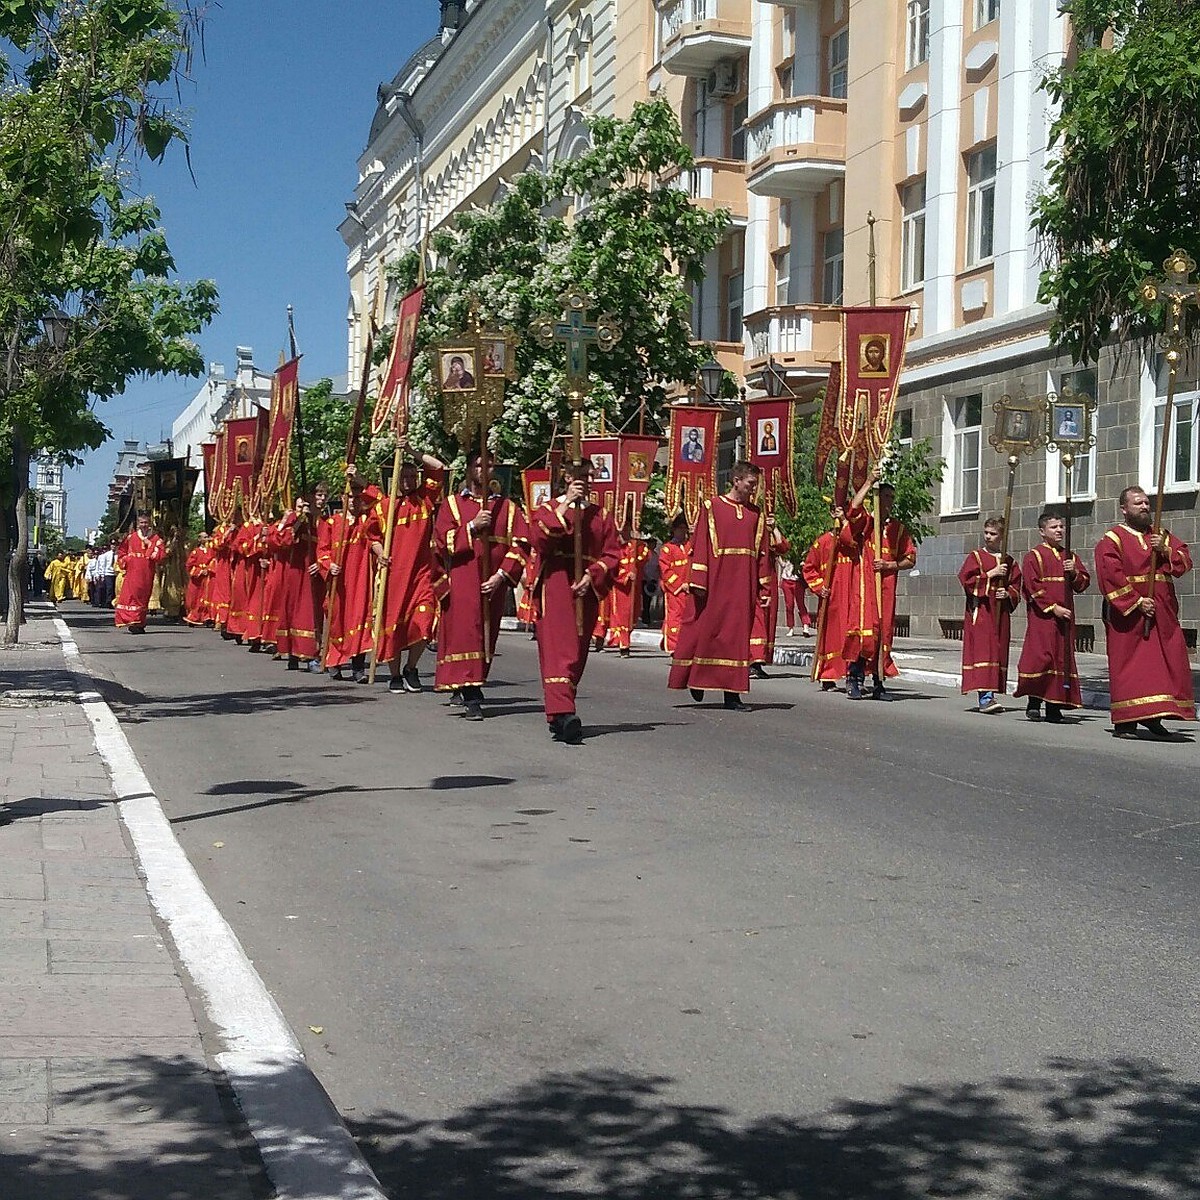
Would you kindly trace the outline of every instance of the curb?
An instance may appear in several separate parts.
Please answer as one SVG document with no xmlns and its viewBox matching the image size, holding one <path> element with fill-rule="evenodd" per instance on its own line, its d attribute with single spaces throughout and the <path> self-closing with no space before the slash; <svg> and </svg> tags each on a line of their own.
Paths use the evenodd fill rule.
<svg viewBox="0 0 1200 1200">
<path fill-rule="evenodd" d="M 170 932 L 179 959 L 201 993 L 206 1013 L 227 1048 L 213 1057 L 228 1078 L 277 1195 L 293 1200 L 386 1200 L 385 1193 L 354 1142 L 329 1097 L 305 1061 L 301 1046 L 236 936 L 208 894 L 177 839 L 115 715 L 97 691 L 64 619 L 53 617 L 67 668 L 79 677 L 78 698 L 92 727 L 95 746 L 111 777 L 119 815 L 133 843 L 151 904 Z"/>
</svg>

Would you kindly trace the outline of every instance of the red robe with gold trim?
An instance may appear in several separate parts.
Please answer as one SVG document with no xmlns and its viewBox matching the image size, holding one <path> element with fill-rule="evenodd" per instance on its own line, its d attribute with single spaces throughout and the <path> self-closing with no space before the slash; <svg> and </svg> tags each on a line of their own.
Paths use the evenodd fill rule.
<svg viewBox="0 0 1200 1200">
<path fill-rule="evenodd" d="M 1170 534 L 1166 557 L 1154 552 L 1148 536 L 1123 525 L 1108 530 L 1094 549 L 1098 585 L 1104 593 L 1106 643 L 1110 683 L 1110 707 L 1113 723 L 1144 721 L 1156 718 L 1195 720 L 1194 688 L 1186 642 L 1179 621 L 1179 607 L 1173 581 L 1193 568 L 1188 545 Z M 1149 625 L 1149 637 L 1143 637 L 1143 615 L 1137 607 L 1139 598 L 1148 594 L 1153 561 L 1155 613 Z"/>
<path fill-rule="evenodd" d="M 482 501 L 469 493 L 449 497 L 438 511 L 433 532 L 434 555 L 439 572 L 435 584 L 442 607 L 439 620 L 435 690 L 447 691 L 486 683 L 503 616 L 506 593 L 501 587 L 489 597 L 487 641 L 485 654 L 483 598 L 480 589 L 484 579 L 501 570 L 512 588 L 521 580 L 530 535 L 522 510 L 506 497 L 488 502 L 493 511 L 491 531 L 486 538 L 474 535 L 468 526 L 480 513 Z M 485 551 L 490 561 L 485 565 Z"/>
<path fill-rule="evenodd" d="M 575 712 L 576 691 L 585 669 L 601 599 L 609 592 L 622 550 L 611 515 L 592 503 L 579 510 L 572 506 L 561 519 L 557 511 L 560 500 L 556 499 L 537 508 L 530 522 L 531 543 L 539 558 L 540 570 L 535 589 L 537 639 L 547 720 Z M 571 590 L 574 580 L 574 522 L 583 520 L 583 563 L 593 585 L 582 599 L 583 633 L 577 633 L 576 602 Z"/>
<path fill-rule="evenodd" d="M 265 548 L 265 541 L 261 544 L 263 529 L 261 521 L 251 519 L 238 527 L 231 540 L 232 582 L 229 616 L 227 626 L 228 632 L 249 640 L 258 640 L 261 628 L 261 570 L 258 562 Z"/>
<path fill-rule="evenodd" d="M 274 601 L 274 639 L 279 656 L 307 659 L 317 658 L 319 652 L 318 619 L 323 590 L 319 576 L 309 572 L 317 556 L 317 531 L 310 520 L 298 521 L 294 510 L 271 526 L 267 535 L 269 545 L 278 565 Z"/>
<path fill-rule="evenodd" d="M 682 544 L 667 541 L 659 551 L 660 578 L 664 599 L 664 619 L 662 629 L 662 648 L 668 653 L 674 653 L 682 627 L 694 611 L 692 595 L 689 589 L 691 545 L 690 540 Z"/>
<path fill-rule="evenodd" d="M 186 562 L 186 569 L 188 580 L 185 596 L 184 622 L 194 626 L 202 626 L 210 619 L 209 604 L 207 597 L 208 583 L 211 577 L 212 553 L 202 541 L 189 552 Z"/>
<path fill-rule="evenodd" d="M 165 559 L 167 551 L 162 538 L 153 532 L 147 539 L 134 529 L 117 548 L 116 559 L 118 568 L 124 572 L 124 579 L 115 608 L 114 618 L 116 627 L 145 625 L 157 564 Z"/>
<path fill-rule="evenodd" d="M 1022 567 L 1022 586 L 1026 601 L 1027 626 L 1018 668 L 1017 696 L 1033 696 L 1062 707 L 1082 707 L 1082 699 L 1075 657 L 1075 618 L 1064 619 L 1051 615 L 1051 606 L 1061 605 L 1073 610 L 1073 593 L 1083 593 L 1090 583 L 1090 577 L 1079 555 L 1071 554 L 1076 569 L 1072 585 L 1067 586 L 1064 569 L 1064 552 L 1042 543 L 1026 554 Z"/>
<path fill-rule="evenodd" d="M 753 662 L 761 664 L 772 663 L 774 658 L 779 609 L 780 593 L 778 575 L 778 562 L 790 550 L 790 543 L 781 535 L 779 541 L 773 541 L 768 534 L 769 564 L 770 581 L 767 607 L 757 606 L 754 615 L 754 623 L 751 641 L 751 656 Z"/>
<path fill-rule="evenodd" d="M 838 535 L 832 530 L 819 535 L 810 547 L 801 566 L 801 571 L 806 587 L 818 598 L 818 635 L 814 653 L 816 661 L 814 678 L 820 681 L 836 682 L 846 674 L 847 665 L 841 654 L 845 639 L 845 630 L 839 624 L 836 606 L 832 604 L 826 594 L 827 590 L 832 593 L 836 578 L 833 560 L 835 552 L 844 563 L 843 571 L 849 570 L 849 556 L 839 544 Z"/>
<path fill-rule="evenodd" d="M 210 608 L 215 627 L 219 629 L 227 629 L 232 601 L 233 557 L 233 542 L 239 527 L 229 523 L 216 526 L 210 542 L 213 552 L 212 583 L 210 593 Z"/>
<path fill-rule="evenodd" d="M 369 513 L 348 517 L 339 511 L 326 522 L 328 532 L 319 537 L 318 558 L 322 577 L 334 579 L 327 618 L 330 624 L 329 646 L 324 666 L 336 668 L 369 651 L 372 644 L 372 598 L 373 566 L 369 548 L 368 531 Z M 334 577 L 330 569 L 341 561 L 341 572 Z"/>
<path fill-rule="evenodd" d="M 877 599 L 874 581 L 875 571 L 874 516 L 868 511 L 851 507 L 847 513 L 847 526 L 859 541 L 861 548 L 862 585 L 866 594 L 862 596 L 864 616 L 870 616 L 873 630 L 878 629 L 881 635 L 880 662 L 883 677 L 894 677 L 899 673 L 892 657 L 899 572 L 889 572 L 881 575 L 882 621 L 877 618 Z M 882 558 L 896 562 L 909 558 L 915 563 L 917 556 L 916 543 L 903 523 L 893 518 L 884 522 L 881 538 Z M 875 648 L 873 635 L 867 667 L 871 669 Z"/>
<path fill-rule="evenodd" d="M 631 635 L 640 614 L 642 605 L 642 580 L 645 563 L 649 559 L 650 551 L 642 539 L 632 538 L 621 546 L 621 554 L 608 600 L 609 606 L 609 627 L 607 635 L 607 645 L 612 648 L 627 649 L 631 648 Z"/>
<path fill-rule="evenodd" d="M 1004 587 L 986 575 L 999 564 L 1001 558 L 982 547 L 968 554 L 957 576 L 967 595 L 963 631 L 962 670 L 961 692 L 986 691 L 1002 693 L 1006 692 L 1011 634 L 1011 615 L 1019 605 L 1021 596 L 1021 569 L 1010 554 L 1003 557 L 1008 566 L 1007 583 Z"/>
<path fill-rule="evenodd" d="M 517 620 L 526 625 L 532 626 L 536 620 L 534 588 L 539 572 L 539 565 L 536 553 L 530 548 L 521 581 L 521 592 L 517 605 Z"/>
<path fill-rule="evenodd" d="M 427 642 L 432 636 L 437 609 L 432 580 L 432 545 L 433 521 L 440 492 L 439 483 L 426 478 L 415 492 L 398 496 L 386 584 L 380 645 L 376 657 L 376 662 L 390 662 L 414 644 Z M 368 540 L 383 545 L 390 509 L 390 497 L 383 496 L 372 511 L 368 527 Z"/>
<path fill-rule="evenodd" d="M 688 688 L 744 693 L 749 690 L 752 633 L 755 607 L 767 599 L 770 580 L 765 516 L 755 505 L 737 503 L 722 496 L 704 502 L 694 531 L 690 583 L 695 602 L 694 616 L 683 626 L 669 672 L 668 687 L 677 690 Z"/>
</svg>

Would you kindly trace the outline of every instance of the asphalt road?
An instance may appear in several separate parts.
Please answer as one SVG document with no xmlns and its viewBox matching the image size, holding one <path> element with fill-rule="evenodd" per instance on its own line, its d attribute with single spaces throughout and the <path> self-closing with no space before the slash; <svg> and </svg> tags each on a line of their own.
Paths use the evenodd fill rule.
<svg viewBox="0 0 1200 1200">
<path fill-rule="evenodd" d="M 1200 1177 L 1200 1048 L 1196 1034 L 1200 810 L 1195 743 L 1114 742 L 1099 712 L 1060 727 L 1027 724 L 1018 713 L 980 718 L 954 693 L 898 684 L 896 704 L 850 703 L 783 668 L 751 693 L 752 713 L 735 715 L 667 692 L 661 657 L 593 657 L 580 696 L 588 743 L 575 749 L 550 742 L 541 713 L 535 650 L 523 635 L 504 635 L 485 724 L 467 724 L 432 693 L 412 697 L 292 673 L 202 631 L 156 626 L 142 639 L 116 633 L 99 614 L 76 605 L 66 615 L 195 866 L 303 1041 L 312 1064 L 388 1187 L 400 1197 L 810 1197 L 849 1200 L 954 1194 L 1024 1197 L 1197 1196 Z"/>
</svg>

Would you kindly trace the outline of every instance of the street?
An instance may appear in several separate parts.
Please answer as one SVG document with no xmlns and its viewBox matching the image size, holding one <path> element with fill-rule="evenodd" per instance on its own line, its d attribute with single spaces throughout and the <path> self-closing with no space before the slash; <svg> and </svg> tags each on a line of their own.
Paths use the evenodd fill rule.
<svg viewBox="0 0 1200 1200">
<path fill-rule="evenodd" d="M 141 639 L 117 633 L 104 613 L 69 604 L 64 615 L 203 881 L 303 1042 L 310 1061 L 387 1189 L 395 1196 L 926 1196 L 934 1192 L 1007 1196 L 1194 1195 L 1200 1111 L 1196 913 L 1200 834 L 1194 743 L 1114 742 L 1106 713 L 1086 712 L 1061 727 L 1028 724 L 1019 710 L 983 719 L 953 692 L 897 682 L 895 704 L 850 704 L 783 667 L 753 689 L 746 715 L 666 691 L 662 656 L 593 656 L 579 696 L 588 741 L 578 749 L 550 742 L 541 711 L 536 652 L 524 634 L 503 635 L 482 725 L 467 724 L 433 692 L 411 697 L 296 673 L 201 630 L 153 624 Z"/>
</svg>

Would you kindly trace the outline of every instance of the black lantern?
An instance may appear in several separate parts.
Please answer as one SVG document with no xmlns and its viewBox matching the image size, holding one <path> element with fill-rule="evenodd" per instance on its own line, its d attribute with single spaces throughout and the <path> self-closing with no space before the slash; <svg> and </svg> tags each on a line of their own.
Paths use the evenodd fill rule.
<svg viewBox="0 0 1200 1200">
<path fill-rule="evenodd" d="M 719 398 L 725 375 L 725 370 L 718 361 L 711 359 L 699 368 L 699 373 L 701 388 L 705 395 L 711 402 Z"/>
<path fill-rule="evenodd" d="M 59 351 L 65 349 L 69 338 L 71 323 L 69 316 L 60 309 L 54 309 L 40 320 L 46 341 L 52 350 Z"/>
<path fill-rule="evenodd" d="M 767 395 L 773 399 L 783 396 L 788 389 L 786 372 L 776 364 L 771 357 L 763 371 L 762 384 Z"/>
</svg>

